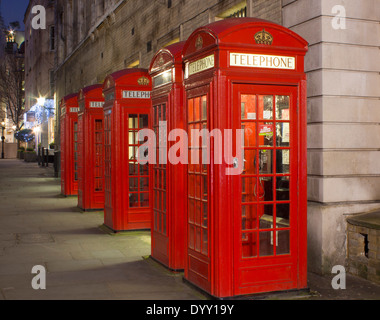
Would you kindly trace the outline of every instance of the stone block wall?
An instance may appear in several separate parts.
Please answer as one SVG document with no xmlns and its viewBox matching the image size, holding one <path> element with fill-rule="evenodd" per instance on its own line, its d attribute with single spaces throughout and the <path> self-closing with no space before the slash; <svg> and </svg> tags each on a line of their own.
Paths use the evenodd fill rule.
<svg viewBox="0 0 380 320">
<path fill-rule="evenodd" d="M 348 245 L 347 251 L 348 253 L 348 272 L 352 274 L 374 282 L 380 283 L 380 229 L 373 229 L 361 226 L 358 226 L 348 223 L 347 229 Z"/>
</svg>

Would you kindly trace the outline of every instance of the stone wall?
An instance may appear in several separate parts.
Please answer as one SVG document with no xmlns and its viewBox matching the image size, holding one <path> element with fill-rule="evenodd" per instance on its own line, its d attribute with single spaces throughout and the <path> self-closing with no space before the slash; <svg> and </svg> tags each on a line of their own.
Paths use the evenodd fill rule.
<svg viewBox="0 0 380 320">
<path fill-rule="evenodd" d="M 320 273 L 331 273 L 333 265 L 344 265 L 346 258 L 346 224 L 345 215 L 368 211 L 380 207 L 380 144 L 379 140 L 380 132 L 380 52 L 380 11 L 372 8 L 377 8 L 378 0 L 356 1 L 334 0 L 283 0 L 283 24 L 305 38 L 309 43 L 309 50 L 304 64 L 308 80 L 308 200 L 308 233 L 309 265 L 311 270 Z"/>
<path fill-rule="evenodd" d="M 355 225 L 348 223 L 347 233 L 348 235 L 348 271 L 350 273 L 374 282 L 380 283 L 380 229 L 376 229 Z"/>
</svg>

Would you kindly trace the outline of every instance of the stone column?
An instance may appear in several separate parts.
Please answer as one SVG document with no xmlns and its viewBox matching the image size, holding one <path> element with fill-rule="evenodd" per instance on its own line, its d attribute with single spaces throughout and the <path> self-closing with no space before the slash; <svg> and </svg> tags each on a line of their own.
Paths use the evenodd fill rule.
<svg viewBox="0 0 380 320">
<path fill-rule="evenodd" d="M 380 49 L 380 12 L 377 0 L 356 1 L 340 0 L 283 0 L 283 24 L 305 38 L 310 43 L 310 50 L 306 58 L 306 70 L 308 77 L 308 171 L 308 236 L 309 270 L 321 273 L 330 273 L 334 265 L 345 265 L 347 256 L 346 223 L 347 215 L 365 212 L 380 207 Z"/>
</svg>

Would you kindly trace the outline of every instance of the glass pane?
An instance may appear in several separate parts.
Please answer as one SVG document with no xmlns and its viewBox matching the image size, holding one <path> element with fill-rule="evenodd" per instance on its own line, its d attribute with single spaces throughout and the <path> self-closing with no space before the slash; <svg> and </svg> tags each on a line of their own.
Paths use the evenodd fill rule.
<svg viewBox="0 0 380 320">
<path fill-rule="evenodd" d="M 140 178 L 140 191 L 149 191 L 149 178 Z"/>
<path fill-rule="evenodd" d="M 290 150 L 277 150 L 276 153 L 276 172 L 282 174 L 289 174 L 290 172 Z"/>
<path fill-rule="evenodd" d="M 136 114 L 133 114 L 129 115 L 129 129 L 138 129 L 138 115 Z"/>
<path fill-rule="evenodd" d="M 202 204 L 203 210 L 203 219 L 202 226 L 206 228 L 208 227 L 208 204 L 207 202 L 203 202 Z"/>
<path fill-rule="evenodd" d="M 154 215 L 154 230 L 158 231 L 156 230 L 158 230 L 157 226 L 158 228 L 158 214 L 155 210 Z"/>
<path fill-rule="evenodd" d="M 290 195 L 289 191 L 290 189 L 289 182 L 289 177 L 282 177 L 276 179 L 276 195 L 277 201 L 289 201 L 290 199 Z"/>
<path fill-rule="evenodd" d="M 273 205 L 259 205 L 258 208 L 259 206 L 260 225 L 260 229 L 272 229 L 273 227 L 273 217 L 274 219 L 273 212 Z"/>
<path fill-rule="evenodd" d="M 188 178 L 188 193 L 190 197 L 195 197 L 195 179 L 194 175 L 189 175 Z"/>
<path fill-rule="evenodd" d="M 278 255 L 290 254 L 290 230 L 281 230 L 277 232 L 278 242 L 277 240 L 278 245 L 276 251 L 277 255 Z"/>
<path fill-rule="evenodd" d="M 138 207 L 138 194 L 136 193 L 132 193 L 134 194 L 129 194 L 129 205 L 131 208 L 136 207 Z"/>
<path fill-rule="evenodd" d="M 259 123 L 259 146 L 262 147 L 272 147 L 273 145 L 273 123 Z"/>
<path fill-rule="evenodd" d="M 276 142 L 278 147 L 288 147 L 290 144 L 290 124 L 288 123 L 277 123 L 276 128 L 276 137 L 277 141 Z"/>
<path fill-rule="evenodd" d="M 259 182 L 256 193 L 259 198 L 260 201 L 273 201 L 273 178 L 271 177 L 262 177 L 264 178 L 259 178 Z"/>
<path fill-rule="evenodd" d="M 256 194 L 257 188 L 255 188 L 257 180 L 257 177 L 245 178 L 246 177 L 242 178 L 242 202 L 244 203 L 253 202 L 257 201 L 257 192 Z"/>
<path fill-rule="evenodd" d="M 276 119 L 281 120 L 290 120 L 289 105 L 290 107 L 290 97 L 288 96 L 276 96 Z"/>
<path fill-rule="evenodd" d="M 167 120 L 166 111 L 166 104 L 165 104 L 163 105 L 162 106 L 162 120 L 165 121 Z"/>
<path fill-rule="evenodd" d="M 189 99 L 188 102 L 188 122 L 193 122 L 194 120 L 194 114 L 193 103 L 193 99 Z"/>
<path fill-rule="evenodd" d="M 256 134 L 256 124 L 254 123 L 245 122 L 242 126 L 242 130 L 244 130 L 244 137 L 243 146 L 248 147 L 256 147 L 256 143 L 257 139 Z"/>
<path fill-rule="evenodd" d="M 194 204 L 194 200 L 190 199 L 189 198 L 188 207 L 189 205 L 188 211 L 189 221 L 190 223 L 194 223 L 195 222 L 194 217 L 194 213 L 195 209 Z"/>
<path fill-rule="evenodd" d="M 202 120 L 207 120 L 207 97 L 202 97 Z"/>
<path fill-rule="evenodd" d="M 157 106 L 152 107 L 154 108 L 154 120 L 153 118 L 154 122 L 154 126 L 158 126 L 158 121 L 157 114 L 158 116 L 157 110 Z"/>
<path fill-rule="evenodd" d="M 196 227 L 196 241 L 195 250 L 199 252 L 201 251 L 201 229 Z"/>
<path fill-rule="evenodd" d="M 194 121 L 198 121 L 202 120 L 200 118 L 200 98 L 195 98 L 194 101 Z"/>
<path fill-rule="evenodd" d="M 257 206 L 255 205 L 245 205 L 243 206 L 242 207 L 242 230 L 253 230 L 257 229 Z"/>
<path fill-rule="evenodd" d="M 268 231 L 270 232 L 260 232 L 259 239 L 260 237 L 260 257 L 266 256 L 270 256 L 274 254 L 273 247 L 273 231 Z"/>
<path fill-rule="evenodd" d="M 163 214 L 163 218 L 162 216 L 163 222 L 162 220 L 163 225 L 163 229 L 162 233 L 165 235 L 166 235 L 167 229 L 167 221 L 166 216 L 167 218 L 166 214 Z"/>
<path fill-rule="evenodd" d="M 149 193 L 141 193 L 140 196 L 140 206 L 143 207 L 149 207 Z"/>
<path fill-rule="evenodd" d="M 257 257 L 257 241 L 256 237 L 257 237 L 256 233 L 243 233 L 242 236 L 242 258 L 248 258 Z"/>
<path fill-rule="evenodd" d="M 202 211 L 202 202 L 198 201 L 195 201 L 195 222 L 197 225 L 201 225 Z"/>
<path fill-rule="evenodd" d="M 256 157 L 256 150 L 245 150 L 244 153 L 244 168 L 243 173 L 247 175 L 253 175 L 257 174 L 256 167 L 257 160 Z"/>
<path fill-rule="evenodd" d="M 290 226 L 289 220 L 290 214 L 290 204 L 277 204 L 276 206 L 277 210 L 276 217 L 276 228 L 289 228 Z"/>
<path fill-rule="evenodd" d="M 203 200 L 207 200 L 208 190 L 208 176 L 202 176 L 203 184 L 202 189 L 203 194 L 202 198 Z"/>
<path fill-rule="evenodd" d="M 260 95 L 259 94 L 258 99 L 259 119 L 270 120 L 274 119 L 273 118 L 273 96 L 269 95 L 265 96 Z"/>
<path fill-rule="evenodd" d="M 129 191 L 135 192 L 133 191 L 138 191 L 138 178 L 130 178 L 129 181 Z"/>
<path fill-rule="evenodd" d="M 137 160 L 137 149 L 138 151 L 137 147 L 129 147 L 129 159 L 132 160 Z"/>
<path fill-rule="evenodd" d="M 140 175 L 149 175 L 149 164 L 142 164 L 138 167 L 140 167 Z"/>
<path fill-rule="evenodd" d="M 163 199 L 163 209 L 162 207 L 163 212 L 167 213 L 165 212 L 167 212 L 167 207 L 166 202 L 167 204 L 167 200 L 166 196 L 167 196 L 166 192 L 164 192 L 162 193 Z"/>
<path fill-rule="evenodd" d="M 136 131 L 130 131 L 129 134 L 129 143 L 130 145 L 134 144 L 138 144 L 137 143 L 136 137 L 137 133 Z"/>
<path fill-rule="evenodd" d="M 202 253 L 206 255 L 208 255 L 208 230 L 206 229 L 202 229 Z"/>
<path fill-rule="evenodd" d="M 129 162 L 129 175 L 132 176 L 137 176 L 138 174 L 138 164 L 135 162 Z"/>
<path fill-rule="evenodd" d="M 241 116 L 243 120 L 256 120 L 256 95 L 241 95 Z"/>
<path fill-rule="evenodd" d="M 201 177 L 200 175 L 196 175 L 195 178 L 195 196 L 197 199 L 201 199 Z"/>
<path fill-rule="evenodd" d="M 272 174 L 273 152 L 272 150 L 260 150 L 259 153 L 259 160 L 260 158 L 259 165 L 259 170 L 260 174 Z"/>
<path fill-rule="evenodd" d="M 189 242 L 189 247 L 190 249 L 194 249 L 195 245 L 194 247 L 195 233 L 195 227 L 193 225 L 189 225 L 189 234 L 188 238 Z"/>
</svg>

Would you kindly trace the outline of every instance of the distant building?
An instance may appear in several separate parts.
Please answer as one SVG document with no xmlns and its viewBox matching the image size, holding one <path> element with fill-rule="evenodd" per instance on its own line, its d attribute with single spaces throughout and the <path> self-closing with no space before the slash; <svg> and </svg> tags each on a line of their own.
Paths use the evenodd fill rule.
<svg viewBox="0 0 380 320">
<path fill-rule="evenodd" d="M 54 129 L 55 125 L 54 112 L 47 110 L 54 102 L 55 94 L 54 77 L 56 46 L 55 17 L 55 5 L 56 1 L 46 0 L 31 0 L 26 10 L 24 18 L 25 30 L 25 83 L 26 111 L 34 110 L 30 111 L 38 114 L 36 118 L 41 120 L 31 123 L 27 123 L 27 127 L 38 127 L 39 136 L 37 143 L 46 148 L 54 141 Z M 40 5 L 44 7 L 46 11 L 46 29 L 33 29 L 32 24 L 33 18 L 37 15 L 30 12 L 35 5 Z M 41 106 L 41 101 L 45 101 L 46 105 Z"/>
</svg>

